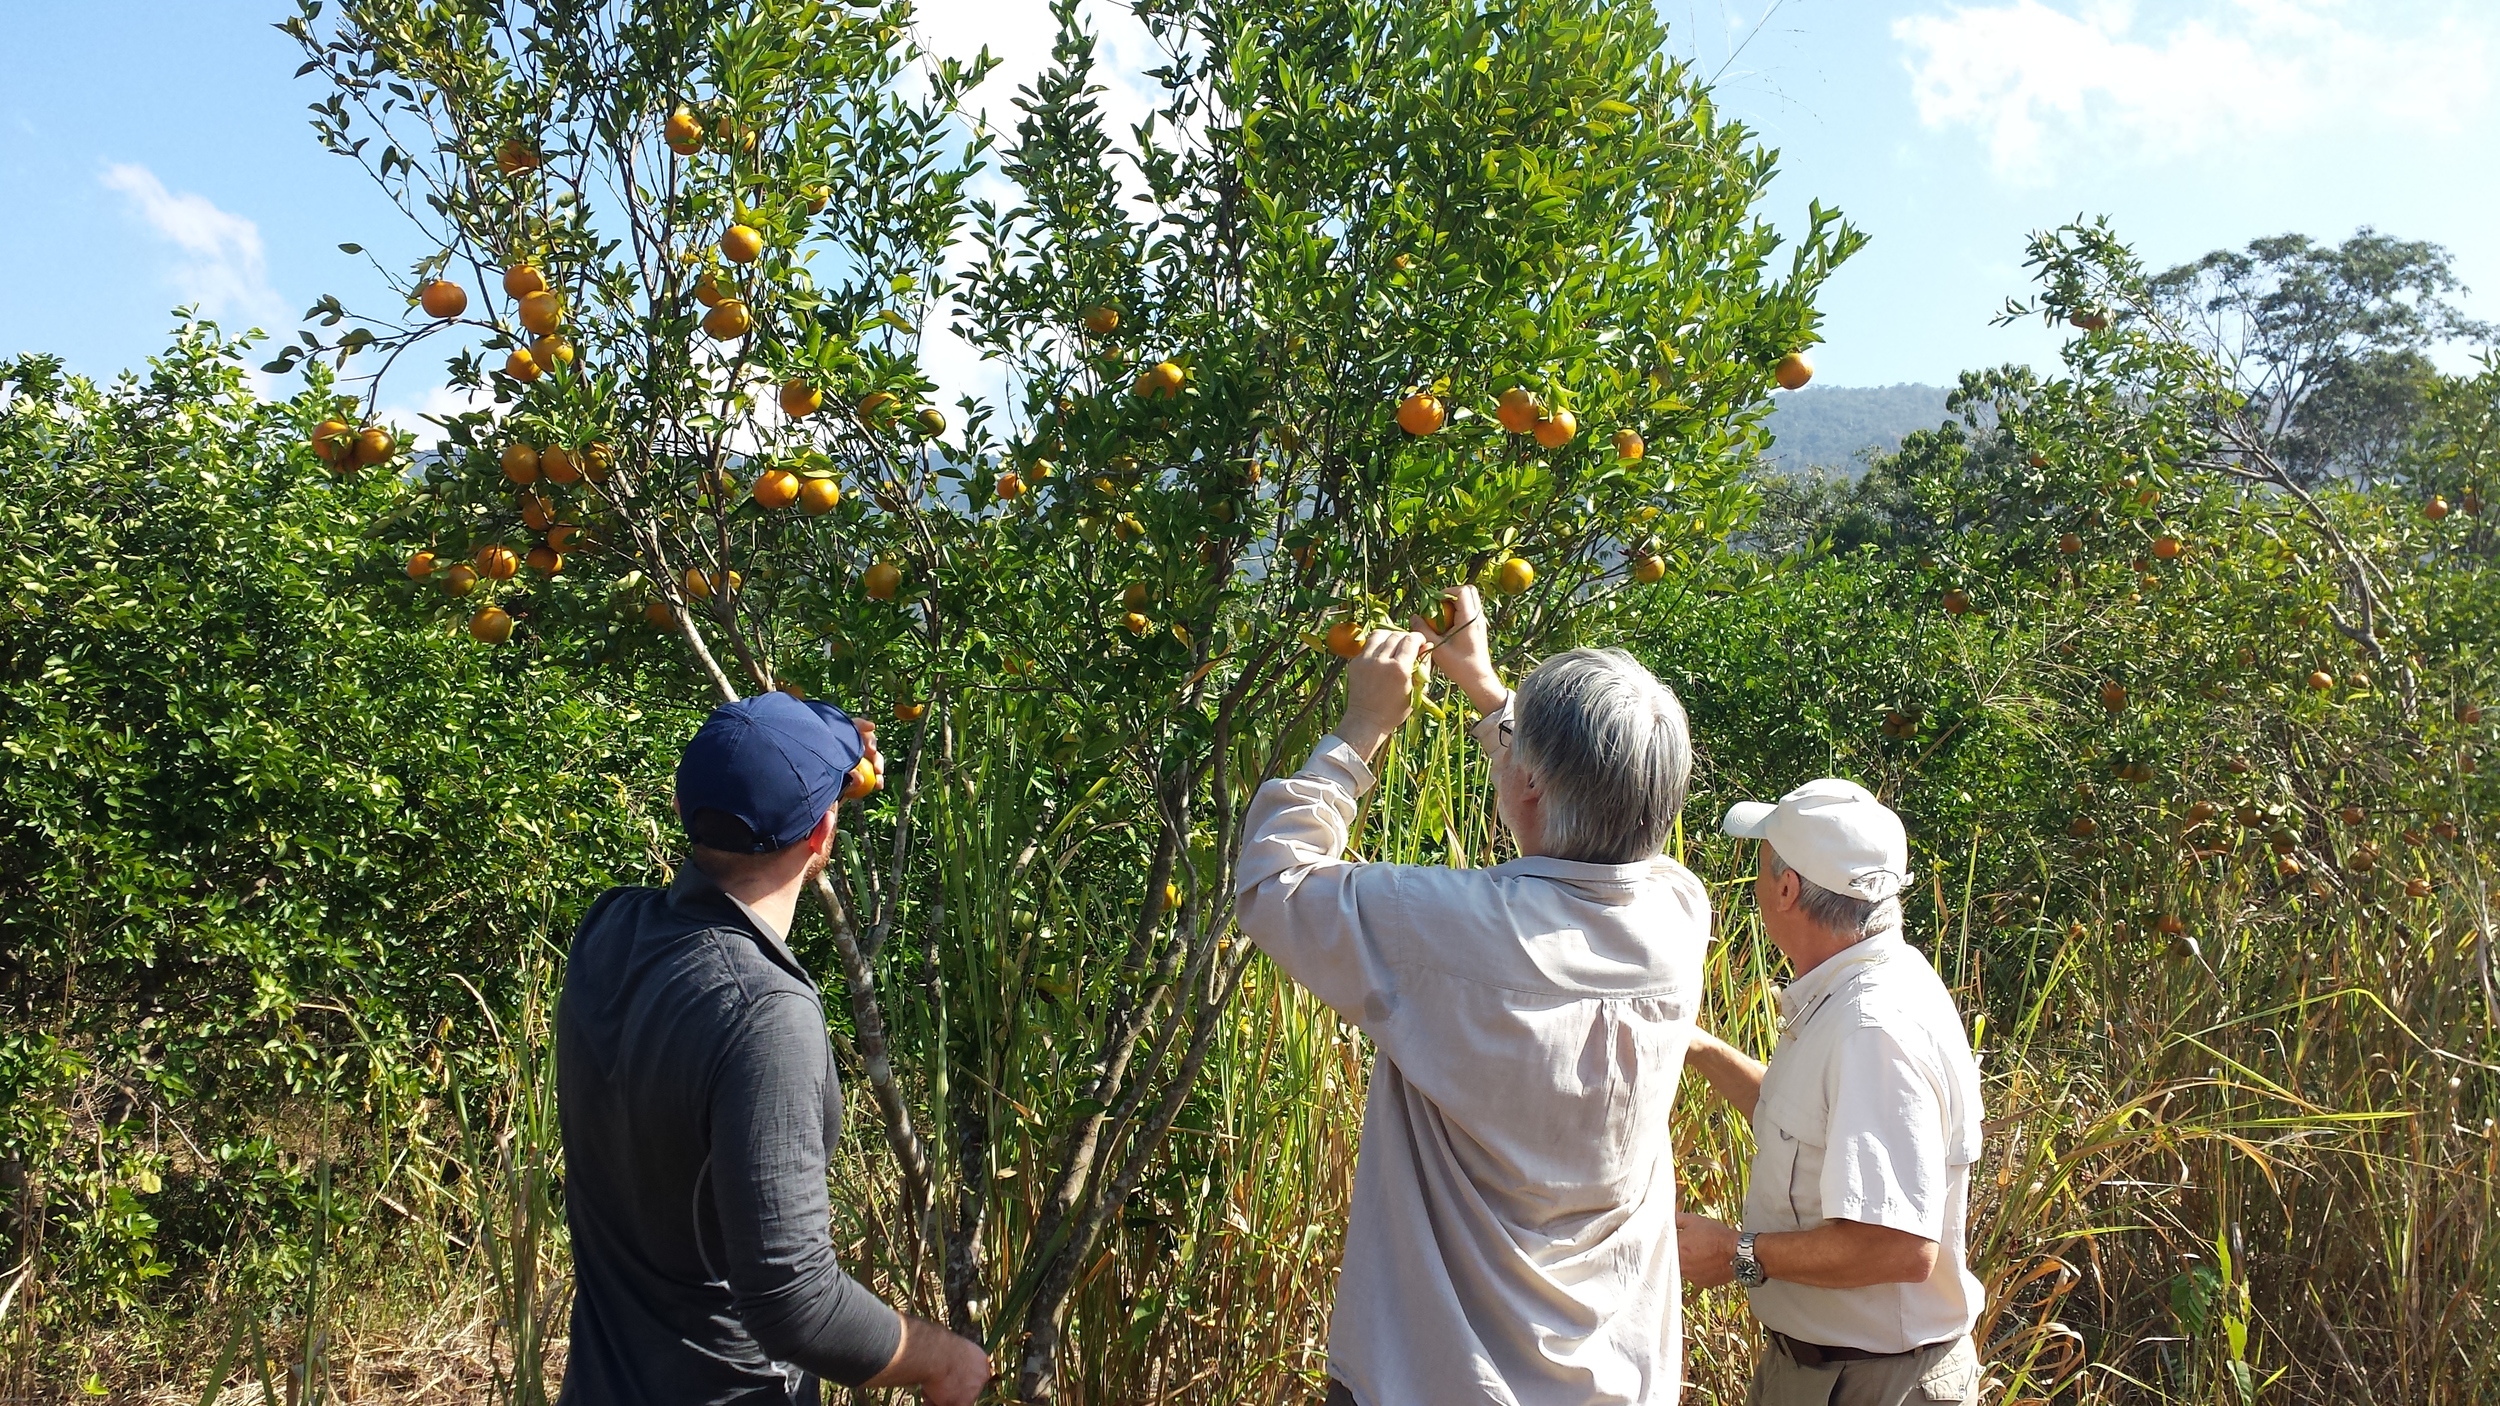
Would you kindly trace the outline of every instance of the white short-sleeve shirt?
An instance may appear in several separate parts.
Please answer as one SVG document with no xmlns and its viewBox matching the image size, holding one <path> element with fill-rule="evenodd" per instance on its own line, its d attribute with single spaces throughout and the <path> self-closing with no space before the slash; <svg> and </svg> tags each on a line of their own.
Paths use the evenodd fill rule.
<svg viewBox="0 0 2500 1406">
<path fill-rule="evenodd" d="M 1970 1332 L 1983 1292 L 1965 1262 L 1969 1177 L 1980 1153 L 1982 1109 L 1978 1067 L 1952 998 L 1926 960 L 1895 932 L 1857 943 L 1795 980 L 1781 995 L 1782 1033 L 1767 1070 L 1752 1122 L 1757 1142 L 1745 1204 L 1744 1229 L 1760 1232 L 1803 1231 L 1835 1218 L 1907 1231 L 1939 1245 L 1935 1268 L 1926 1281 L 1837 1290 L 1773 1281 L 1749 1292 L 1754 1313 L 1768 1327 L 1804 1342 L 1899 1353 Z"/>
</svg>

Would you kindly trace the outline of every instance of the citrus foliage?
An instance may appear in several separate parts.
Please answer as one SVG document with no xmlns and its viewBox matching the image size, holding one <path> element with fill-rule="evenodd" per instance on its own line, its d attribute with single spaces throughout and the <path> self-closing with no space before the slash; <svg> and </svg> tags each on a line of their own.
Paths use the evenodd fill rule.
<svg viewBox="0 0 2500 1406">
<path fill-rule="evenodd" d="M 301 441 L 325 388 L 292 405 L 259 403 L 215 328 L 193 323 L 145 376 L 98 388 L 33 355 L 0 366 L 0 559 L 10 563 L 0 617 L 0 801 L 0 1080 L 7 1081 L 0 1162 L 11 1170 L 13 1235 L 46 1269 L 17 1307 L 50 1330 L 150 1300 L 157 1278 L 214 1262 L 247 1283 L 284 1281 L 303 1264 L 317 1161 L 422 1124 L 427 1066 L 479 1046 L 480 996 L 502 1001 L 520 940 L 651 855 L 637 796 L 616 783 L 639 775 L 658 721 L 633 704 L 505 666 L 436 630 L 413 630 L 355 582 L 375 564 L 367 528 L 401 496 L 387 480 L 339 486 L 317 472 Z M 336 1109 L 327 1137 L 271 1112 L 289 1106 Z"/>
</svg>

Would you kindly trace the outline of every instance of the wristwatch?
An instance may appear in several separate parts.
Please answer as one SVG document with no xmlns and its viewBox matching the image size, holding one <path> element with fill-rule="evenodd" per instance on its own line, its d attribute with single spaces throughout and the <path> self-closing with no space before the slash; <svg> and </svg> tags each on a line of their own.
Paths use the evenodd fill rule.
<svg viewBox="0 0 2500 1406">
<path fill-rule="evenodd" d="M 1748 1290 L 1760 1287 L 1768 1282 L 1768 1277 L 1754 1251 L 1758 1232 L 1740 1232 L 1737 1240 L 1733 1263 L 1735 1284 Z"/>
</svg>

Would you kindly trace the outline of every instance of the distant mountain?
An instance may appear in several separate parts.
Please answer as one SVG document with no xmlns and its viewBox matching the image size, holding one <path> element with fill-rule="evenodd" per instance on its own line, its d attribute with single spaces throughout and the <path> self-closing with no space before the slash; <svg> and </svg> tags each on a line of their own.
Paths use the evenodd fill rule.
<svg viewBox="0 0 2500 1406">
<path fill-rule="evenodd" d="M 1777 396 L 1769 424 L 1776 441 L 1766 459 L 1786 472 L 1802 473 L 1812 469 L 1835 470 L 1854 479 L 1864 472 L 1863 451 L 1891 452 L 1909 431 L 1934 427 L 1946 418 L 1946 387 L 1906 383 L 1883 387 L 1809 387 L 1801 391 Z"/>
</svg>

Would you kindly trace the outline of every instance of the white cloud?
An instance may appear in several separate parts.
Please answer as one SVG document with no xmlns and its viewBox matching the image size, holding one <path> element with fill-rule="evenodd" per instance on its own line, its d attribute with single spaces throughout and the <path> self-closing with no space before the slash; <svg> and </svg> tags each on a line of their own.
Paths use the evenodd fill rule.
<svg viewBox="0 0 2500 1406">
<path fill-rule="evenodd" d="M 175 247 L 179 254 L 165 270 L 166 281 L 183 303 L 196 304 L 204 314 L 225 324 L 231 333 L 249 324 L 280 331 L 295 321 L 268 280 L 262 238 L 254 220 L 224 210 L 199 193 L 172 194 L 152 171 L 138 163 L 109 165 L 100 178 L 104 186 L 123 195 L 155 234 Z"/>
<path fill-rule="evenodd" d="M 421 452 L 434 447 L 441 438 L 442 428 L 423 417 L 431 416 L 449 417 L 470 410 L 495 408 L 491 394 L 472 392 L 449 386 L 435 386 L 413 401 L 398 399 L 380 405 L 373 418 L 378 422 L 395 426 L 409 449 Z"/>
<path fill-rule="evenodd" d="M 1919 118 L 1929 129 L 1966 128 L 1983 138 L 2001 177 L 2044 183 L 2061 164 L 2078 159 L 2167 160 L 2335 127 L 2387 127 L 2415 140 L 2472 122 L 2490 105 L 2492 52 L 2500 40 L 2500 7 L 2483 0 L 2176 0 L 2146 8 L 2127 0 L 2010 0 L 1900 18 L 1891 31 L 1904 48 Z"/>
</svg>

